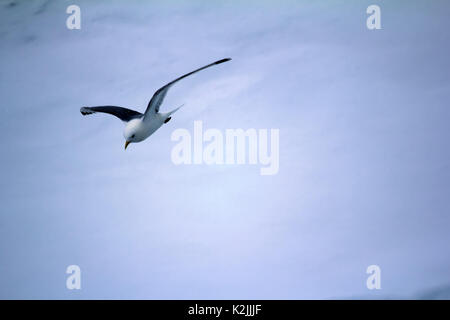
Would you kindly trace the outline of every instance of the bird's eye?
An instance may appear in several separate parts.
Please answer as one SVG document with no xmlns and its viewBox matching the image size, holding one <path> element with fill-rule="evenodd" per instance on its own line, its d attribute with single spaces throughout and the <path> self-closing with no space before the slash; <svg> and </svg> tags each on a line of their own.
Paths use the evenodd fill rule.
<svg viewBox="0 0 450 320">
<path fill-rule="evenodd" d="M 134 134 L 130 137 L 133 138 L 135 137 L 135 134 Z"/>
</svg>

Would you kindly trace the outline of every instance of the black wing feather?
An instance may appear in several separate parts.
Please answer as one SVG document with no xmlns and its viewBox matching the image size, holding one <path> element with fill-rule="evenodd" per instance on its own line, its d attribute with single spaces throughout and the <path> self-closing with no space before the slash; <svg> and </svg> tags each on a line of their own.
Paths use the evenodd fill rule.
<svg viewBox="0 0 450 320">
<path fill-rule="evenodd" d="M 210 67 L 214 65 L 220 64 L 228 61 L 232 59 L 228 58 L 225 58 L 214 62 L 212 63 L 197 69 L 182 76 L 170 82 L 156 91 L 149 102 L 146 110 L 144 114 L 145 116 L 151 109 L 155 113 L 159 112 L 159 109 L 166 95 L 169 88 L 175 83 L 182 79 L 202 70 Z"/>
<path fill-rule="evenodd" d="M 79 110 L 83 115 L 87 115 L 92 114 L 98 112 L 110 114 L 115 116 L 122 120 L 127 122 L 133 119 L 140 118 L 144 115 L 143 114 L 139 112 L 130 109 L 114 106 L 99 106 L 95 107 L 83 107 Z"/>
</svg>

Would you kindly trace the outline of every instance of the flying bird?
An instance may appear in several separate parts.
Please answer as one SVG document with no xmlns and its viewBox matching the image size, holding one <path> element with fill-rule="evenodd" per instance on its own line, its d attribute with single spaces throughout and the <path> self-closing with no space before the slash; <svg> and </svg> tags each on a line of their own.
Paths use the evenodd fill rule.
<svg viewBox="0 0 450 320">
<path fill-rule="evenodd" d="M 159 110 L 162 103 L 170 87 L 180 80 L 200 71 L 215 65 L 223 63 L 232 59 L 226 58 L 217 61 L 197 69 L 178 78 L 170 82 L 156 91 L 149 102 L 146 110 L 143 114 L 137 111 L 117 106 L 108 106 L 82 107 L 80 111 L 82 115 L 87 115 L 99 112 L 113 115 L 122 120 L 125 124 L 124 134 L 125 142 L 125 151 L 130 143 L 135 143 L 143 141 L 151 135 L 164 124 L 170 121 L 172 114 L 178 110 L 181 106 L 167 113 L 160 113 Z"/>
</svg>

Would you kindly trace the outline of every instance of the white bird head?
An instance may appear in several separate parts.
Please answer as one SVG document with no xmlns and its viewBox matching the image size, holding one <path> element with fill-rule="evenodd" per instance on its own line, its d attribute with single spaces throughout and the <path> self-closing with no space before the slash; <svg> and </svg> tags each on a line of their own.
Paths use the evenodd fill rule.
<svg viewBox="0 0 450 320">
<path fill-rule="evenodd" d="M 142 121 L 139 119 L 135 119 L 130 121 L 126 124 L 124 131 L 124 137 L 126 141 L 125 144 L 125 150 L 130 143 L 135 142 L 139 142 L 145 139 L 146 137 L 142 135 L 143 128 Z"/>
</svg>

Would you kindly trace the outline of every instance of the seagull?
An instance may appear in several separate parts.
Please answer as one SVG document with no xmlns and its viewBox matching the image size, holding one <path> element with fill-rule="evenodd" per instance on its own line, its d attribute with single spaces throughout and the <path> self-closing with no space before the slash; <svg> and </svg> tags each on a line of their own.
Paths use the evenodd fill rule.
<svg viewBox="0 0 450 320">
<path fill-rule="evenodd" d="M 125 140 L 125 151 L 129 144 L 143 141 L 151 135 L 164 124 L 170 121 L 171 115 L 177 111 L 181 106 L 167 113 L 160 113 L 159 110 L 168 91 L 173 84 L 195 73 L 215 65 L 229 61 L 232 58 L 225 58 L 204 66 L 186 74 L 170 82 L 156 91 L 149 102 L 146 110 L 143 114 L 137 111 L 117 106 L 108 106 L 82 107 L 80 111 L 82 115 L 89 115 L 97 112 L 110 114 L 116 116 L 125 123 L 124 136 Z"/>
</svg>

